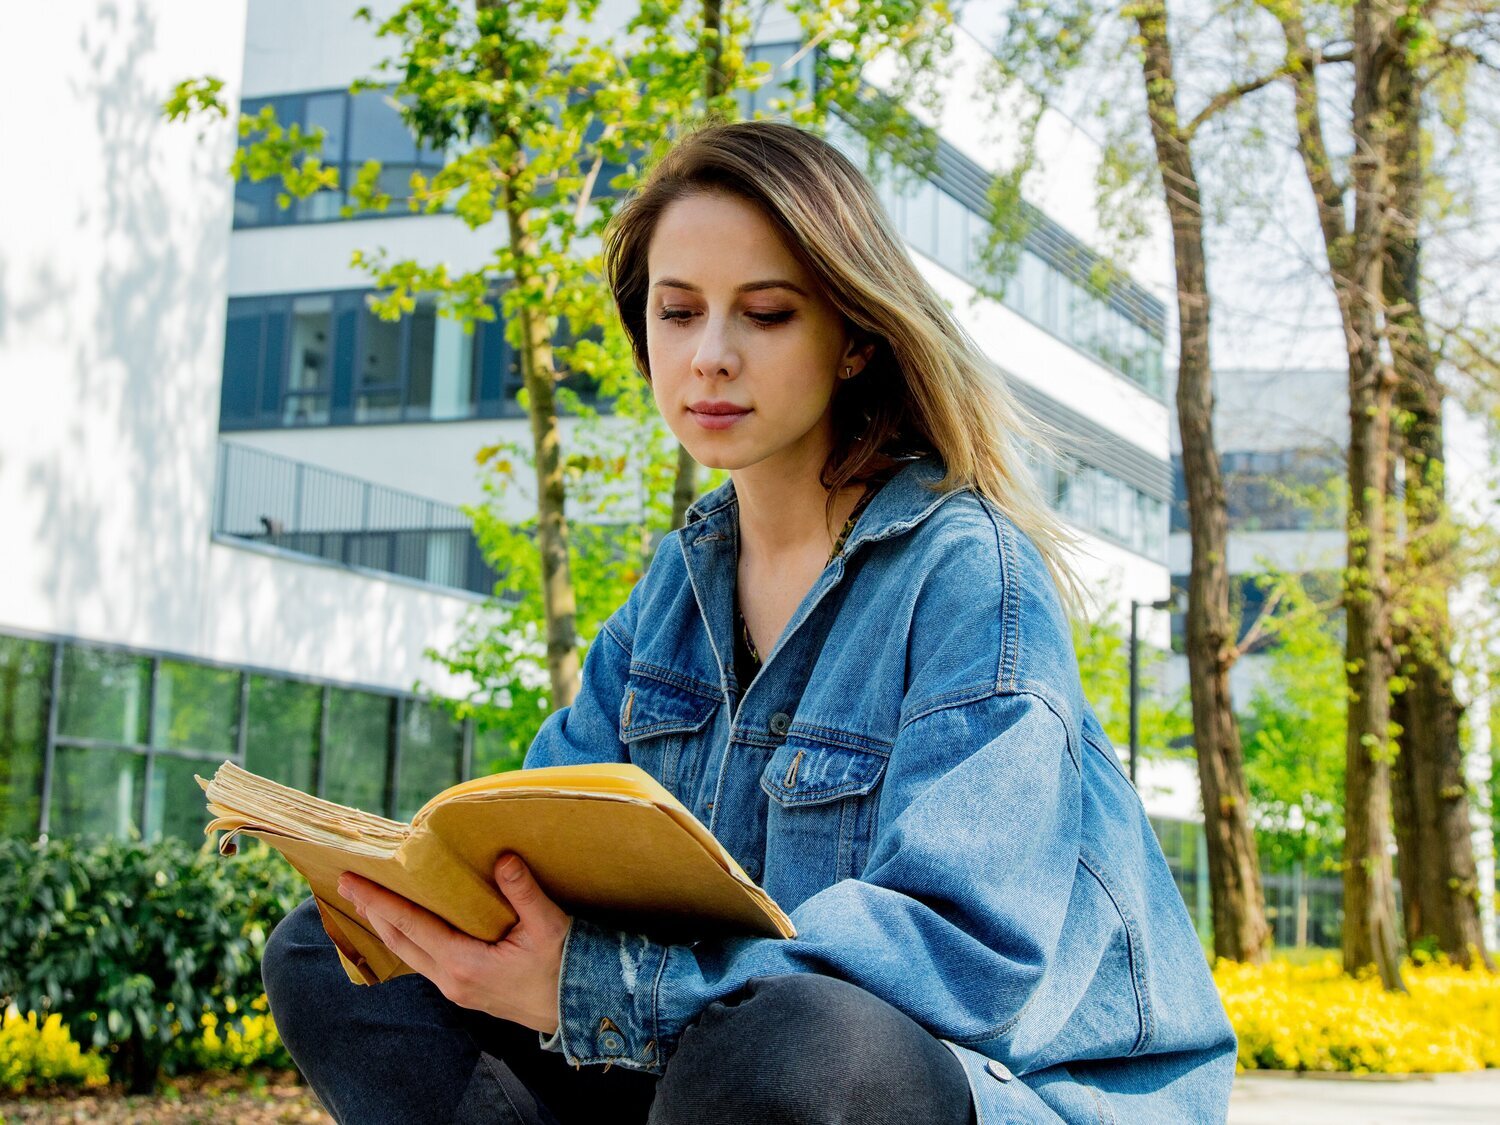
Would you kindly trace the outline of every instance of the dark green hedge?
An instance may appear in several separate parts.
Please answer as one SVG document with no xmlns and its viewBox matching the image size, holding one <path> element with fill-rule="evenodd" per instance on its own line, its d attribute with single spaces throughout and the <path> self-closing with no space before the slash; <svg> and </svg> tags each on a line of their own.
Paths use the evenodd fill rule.
<svg viewBox="0 0 1500 1125">
<path fill-rule="evenodd" d="M 14 1002 L 22 1012 L 59 1013 L 79 1045 L 103 1051 L 114 1078 L 140 1093 L 152 1090 L 162 1069 L 186 1058 L 205 1010 L 223 1022 L 229 1014 L 228 1000 L 243 1014 L 262 993 L 258 963 L 273 925 L 307 894 L 305 884 L 279 856 L 262 845 L 245 846 L 234 859 L 221 858 L 210 846 L 198 851 L 179 839 L 152 843 L 58 839 L 41 842 L 0 838 L 0 1010 Z"/>
</svg>

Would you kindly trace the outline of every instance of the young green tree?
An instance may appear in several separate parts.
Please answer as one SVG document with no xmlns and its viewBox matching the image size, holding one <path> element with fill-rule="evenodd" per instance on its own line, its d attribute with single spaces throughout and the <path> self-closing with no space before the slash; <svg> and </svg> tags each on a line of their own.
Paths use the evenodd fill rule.
<svg viewBox="0 0 1500 1125">
<path fill-rule="evenodd" d="M 1261 848 L 1276 868 L 1285 868 L 1295 861 L 1310 862 L 1339 851 L 1342 841 L 1344 738 L 1347 712 L 1340 623 L 1335 602 L 1320 601 L 1309 577 L 1268 572 L 1260 578 L 1276 605 L 1270 632 L 1275 642 L 1260 654 L 1261 672 L 1242 717 L 1247 777 Z"/>
<path fill-rule="evenodd" d="M 629 351 L 615 326 L 600 268 L 598 238 L 617 201 L 685 125 L 736 116 L 738 95 L 784 77 L 747 61 L 754 5 L 734 0 L 653 0 L 636 8 L 624 27 L 593 38 L 599 0 L 409 0 L 381 21 L 360 13 L 393 48 L 392 57 L 355 89 L 390 88 L 416 138 L 445 155 L 444 166 L 432 176 L 412 175 L 407 205 L 414 211 L 449 211 L 495 247 L 483 265 L 466 271 L 367 251 L 354 259 L 385 293 L 372 307 L 391 320 L 411 311 L 419 295 L 435 296 L 439 313 L 466 324 L 496 316 L 489 297 L 498 289 L 506 334 L 519 359 L 532 435 L 528 450 L 489 449 L 533 467 L 536 524 L 524 528 L 539 566 L 514 569 L 520 559 L 491 520 L 486 540 L 518 576 L 540 589 L 540 636 L 549 677 L 542 710 L 567 705 L 577 690 L 581 631 L 569 512 L 570 457 L 563 449 L 558 407 L 581 404 L 558 388 L 563 377 L 585 378 L 616 396 L 630 381 Z M 896 98 L 878 99 L 868 111 L 863 62 L 887 50 L 899 57 L 896 91 L 913 88 L 951 22 L 944 4 L 921 10 L 895 0 L 859 0 L 833 8 L 797 0 L 788 7 L 796 18 L 819 70 L 814 89 L 790 81 L 783 109 L 800 123 L 820 127 L 837 108 L 870 136 L 903 136 L 911 120 Z M 234 175 L 281 180 L 283 205 L 321 190 L 348 190 L 346 214 L 392 206 L 379 163 L 368 162 L 349 185 L 319 159 L 322 136 L 278 123 L 270 109 L 242 121 Z M 533 601 L 507 581 L 505 618 L 522 649 L 504 658 L 475 625 L 447 663 L 483 676 L 492 667 L 507 690 L 518 688 Z M 181 84 L 167 108 L 173 117 L 216 108 L 222 83 L 207 79 Z M 696 467 L 679 451 L 674 525 L 697 490 Z"/>
</svg>

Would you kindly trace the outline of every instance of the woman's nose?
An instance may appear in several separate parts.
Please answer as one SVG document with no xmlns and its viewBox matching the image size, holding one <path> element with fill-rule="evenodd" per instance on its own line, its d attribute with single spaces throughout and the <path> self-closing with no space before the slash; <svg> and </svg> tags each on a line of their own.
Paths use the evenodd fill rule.
<svg viewBox="0 0 1500 1125">
<path fill-rule="evenodd" d="M 732 378 L 738 373 L 739 361 L 737 351 L 729 337 L 724 319 L 709 316 L 705 318 L 704 325 L 693 360 L 694 373 L 710 378 L 722 374 Z"/>
</svg>

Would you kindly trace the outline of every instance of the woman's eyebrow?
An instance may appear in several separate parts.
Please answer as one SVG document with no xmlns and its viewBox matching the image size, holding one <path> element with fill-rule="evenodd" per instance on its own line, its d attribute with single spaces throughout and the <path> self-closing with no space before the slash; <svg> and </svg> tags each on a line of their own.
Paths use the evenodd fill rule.
<svg viewBox="0 0 1500 1125">
<path fill-rule="evenodd" d="M 811 295 L 802 287 L 788 280 L 778 279 L 768 279 L 744 283 L 736 287 L 736 293 L 742 293 L 777 288 L 788 289 L 810 299 Z M 698 293 L 703 292 L 699 287 L 689 282 L 672 278 L 664 278 L 657 281 L 652 285 L 653 289 L 665 287 L 676 288 Z"/>
</svg>

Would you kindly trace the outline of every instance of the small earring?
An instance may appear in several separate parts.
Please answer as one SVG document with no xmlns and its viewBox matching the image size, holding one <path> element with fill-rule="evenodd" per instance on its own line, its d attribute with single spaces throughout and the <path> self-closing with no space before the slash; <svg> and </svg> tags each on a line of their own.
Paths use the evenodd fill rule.
<svg viewBox="0 0 1500 1125">
<path fill-rule="evenodd" d="M 841 377 L 846 380 L 852 377 L 853 374 L 851 365 L 846 365 L 844 369 L 844 375 Z"/>
</svg>

